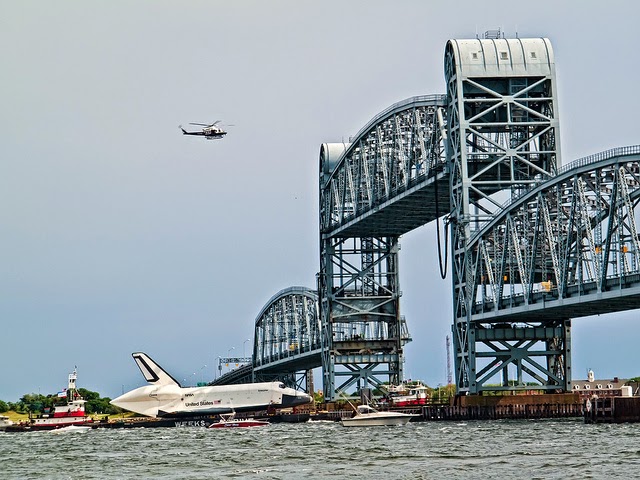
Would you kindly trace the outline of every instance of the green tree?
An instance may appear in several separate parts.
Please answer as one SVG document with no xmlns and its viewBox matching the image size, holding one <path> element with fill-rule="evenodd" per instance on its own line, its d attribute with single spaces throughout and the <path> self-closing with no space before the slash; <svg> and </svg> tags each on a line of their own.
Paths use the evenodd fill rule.
<svg viewBox="0 0 640 480">
<path fill-rule="evenodd" d="M 10 410 L 19 413 L 26 413 L 30 412 L 35 414 L 42 413 L 47 409 L 52 409 L 57 404 L 67 400 L 64 398 L 60 398 L 56 395 L 45 395 L 31 393 L 23 395 L 16 403 L 0 401 L 0 414 Z M 85 407 L 87 414 L 113 414 L 120 413 L 122 410 L 110 404 L 111 399 L 107 397 L 102 398 L 98 392 L 94 392 L 83 388 L 79 388 L 78 393 L 86 402 Z"/>
<path fill-rule="evenodd" d="M 99 399 L 100 397 L 99 393 L 88 390 L 84 388 L 80 388 L 79 387 L 78 392 L 81 397 L 88 402 L 91 401 Z"/>
<path fill-rule="evenodd" d="M 107 397 L 101 398 L 99 393 L 82 388 L 77 391 L 87 403 L 85 405 L 86 412 L 89 414 L 114 414 L 119 412 L 114 406 L 109 403 L 111 399 Z"/>
<path fill-rule="evenodd" d="M 18 400 L 18 404 L 19 406 L 17 411 L 24 413 L 27 412 L 32 412 L 34 413 L 42 411 L 46 401 L 46 397 L 40 394 L 30 393 L 32 394 L 26 394 Z"/>
</svg>

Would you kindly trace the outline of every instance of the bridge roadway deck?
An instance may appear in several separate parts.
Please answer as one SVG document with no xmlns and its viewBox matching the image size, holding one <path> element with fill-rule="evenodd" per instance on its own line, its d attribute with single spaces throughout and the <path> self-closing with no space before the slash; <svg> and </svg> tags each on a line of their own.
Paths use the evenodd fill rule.
<svg viewBox="0 0 640 480">
<path fill-rule="evenodd" d="M 327 236 L 336 237 L 400 236 L 432 221 L 441 216 L 450 213 L 449 182 L 449 172 L 441 172 L 435 175 L 421 177 L 405 191 L 390 198 L 380 201 L 368 210 L 346 221 L 341 225 L 327 232 Z"/>
<path fill-rule="evenodd" d="M 525 303 L 524 295 L 516 296 L 503 299 L 500 310 L 496 311 L 494 303 L 476 304 L 472 312 L 472 321 L 479 322 L 488 321 L 513 322 L 536 321 L 546 321 L 558 319 L 576 318 L 635 309 L 640 308 L 640 275 L 636 274 L 623 277 L 622 284 L 619 277 L 608 279 L 605 283 L 604 291 L 597 291 L 596 281 L 573 286 L 568 288 L 564 298 L 558 298 L 557 291 L 539 292 L 533 295 L 529 303 Z"/>
<path fill-rule="evenodd" d="M 290 356 L 279 358 L 275 358 L 262 365 L 256 365 L 254 369 L 257 374 L 267 374 L 273 372 L 281 373 L 286 372 L 292 373 L 312 369 L 321 366 L 321 350 L 319 349 L 307 352 L 299 353 L 292 352 L 294 353 Z"/>
<path fill-rule="evenodd" d="M 239 383 L 246 383 L 254 371 L 258 381 L 263 381 L 271 376 L 276 377 L 284 373 L 293 373 L 313 369 L 321 366 L 321 350 L 309 351 L 311 352 L 297 353 L 293 352 L 291 356 L 278 359 L 274 359 L 270 362 L 260 366 L 246 365 L 235 369 L 219 377 L 212 382 L 211 385 L 225 385 Z"/>
</svg>

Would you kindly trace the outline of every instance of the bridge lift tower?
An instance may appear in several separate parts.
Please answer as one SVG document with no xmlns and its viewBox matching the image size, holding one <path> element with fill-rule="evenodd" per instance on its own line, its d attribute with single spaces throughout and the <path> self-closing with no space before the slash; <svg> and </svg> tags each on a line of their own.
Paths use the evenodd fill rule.
<svg viewBox="0 0 640 480">
<path fill-rule="evenodd" d="M 324 144 L 321 150 L 320 161 L 321 205 L 320 271 L 318 278 L 322 339 L 323 390 L 325 399 L 332 400 L 341 392 L 345 392 L 350 388 L 376 388 L 383 384 L 383 378 L 387 378 L 390 384 L 399 384 L 403 379 L 403 346 L 409 338 L 399 308 L 400 296 L 398 266 L 399 237 L 395 235 L 376 235 L 372 233 L 353 236 L 332 236 L 327 233 L 328 218 L 327 198 L 323 198 L 324 186 L 333 172 L 337 160 L 349 148 L 350 144 Z M 344 178 L 347 182 L 355 179 Z M 342 381 L 336 383 L 336 377 Z M 349 202 L 342 203 L 348 207 Z"/>
<path fill-rule="evenodd" d="M 537 384 L 536 390 L 570 390 L 570 319 L 553 317 L 540 321 L 513 322 L 504 316 L 473 318 L 472 306 L 484 295 L 492 294 L 495 305 L 505 296 L 515 297 L 519 291 L 490 291 L 503 277 L 513 290 L 548 280 L 543 268 L 531 272 L 531 278 L 515 278 L 542 257 L 541 264 L 553 269 L 551 248 L 542 244 L 535 246 L 535 260 L 522 253 L 533 249 L 521 244 L 524 225 L 512 222 L 503 233 L 505 243 L 481 246 L 494 251 L 480 256 L 473 239 L 502 208 L 503 204 L 555 175 L 561 163 L 554 56 L 548 39 L 486 39 L 451 40 L 446 44 L 444 65 L 447 85 L 448 162 L 450 170 L 453 313 L 453 341 L 457 392 L 473 394 L 488 390 L 527 390 L 527 377 Z M 499 264 L 482 265 L 478 258 L 498 258 Z M 486 383 L 496 376 L 501 378 L 501 386 Z M 546 221 L 553 223 L 557 212 L 548 212 Z M 533 224 L 542 212 L 531 211 Z M 515 372 L 510 379 L 509 366 Z"/>
<path fill-rule="evenodd" d="M 323 382 L 325 399 L 330 399 L 352 387 L 359 389 L 380 387 L 385 383 L 396 385 L 403 382 L 404 346 L 411 340 L 404 316 L 400 314 L 399 252 L 401 235 L 425 224 L 437 217 L 438 208 L 442 214 L 449 212 L 448 179 L 444 170 L 444 149 L 439 132 L 447 126 L 437 118 L 445 106 L 444 94 L 413 97 L 397 103 L 379 113 L 358 132 L 352 143 L 323 144 L 320 153 L 320 271 L 318 275 L 318 296 L 321 325 Z"/>
</svg>

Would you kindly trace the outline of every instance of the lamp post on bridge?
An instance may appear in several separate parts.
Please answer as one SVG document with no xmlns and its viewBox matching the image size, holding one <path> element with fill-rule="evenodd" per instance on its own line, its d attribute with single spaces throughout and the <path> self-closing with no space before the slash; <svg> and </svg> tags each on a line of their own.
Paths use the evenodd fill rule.
<svg viewBox="0 0 640 480">
<path fill-rule="evenodd" d="M 246 339 L 243 343 L 243 358 L 246 358 L 245 347 L 246 343 L 252 340 L 250 339 Z"/>
<path fill-rule="evenodd" d="M 204 383 L 203 378 L 203 372 L 204 374 L 203 370 L 208 366 L 206 364 L 202 366 L 200 370 L 201 382 L 199 383 Z"/>
<path fill-rule="evenodd" d="M 227 360 L 227 362 L 229 362 L 230 356 L 230 352 L 233 350 L 235 350 L 235 347 L 231 347 L 228 351 Z M 231 367 L 228 363 L 229 369 L 230 371 L 231 369 Z"/>
</svg>

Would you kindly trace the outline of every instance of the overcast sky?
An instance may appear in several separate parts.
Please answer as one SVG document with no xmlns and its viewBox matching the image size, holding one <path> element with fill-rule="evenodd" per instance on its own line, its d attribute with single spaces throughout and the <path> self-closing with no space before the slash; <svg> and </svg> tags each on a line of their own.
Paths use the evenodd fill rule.
<svg viewBox="0 0 640 480">
<path fill-rule="evenodd" d="M 318 228 L 318 154 L 321 143 L 345 140 L 387 106 L 415 95 L 444 93 L 443 52 L 448 38 L 469 38 L 500 27 L 508 37 L 549 37 L 555 50 L 563 162 L 618 146 L 640 144 L 638 80 L 640 35 L 638 2 L 606 1 L 320 1 L 38 1 L 20 0 L 0 5 L 0 279 L 0 400 L 15 401 L 26 393 L 54 393 L 66 386 L 67 374 L 78 365 L 78 385 L 111 397 L 145 383 L 129 354 L 145 350 L 180 381 L 210 380 L 218 356 L 250 353 L 255 317 L 273 294 L 295 284 L 314 288 L 319 265 Z M 401 237 L 401 313 L 405 315 L 414 340 L 406 348 L 406 376 L 435 385 L 446 382 L 445 338 L 451 327 L 451 279 L 440 280 L 433 224 Z M 598 378 L 640 376 L 639 322 L 637 311 L 573 320 L 573 378 L 584 378 L 591 367 Z M 217 142 L 181 135 L 177 125 L 218 120 L 232 125 L 226 138 Z"/>
</svg>

